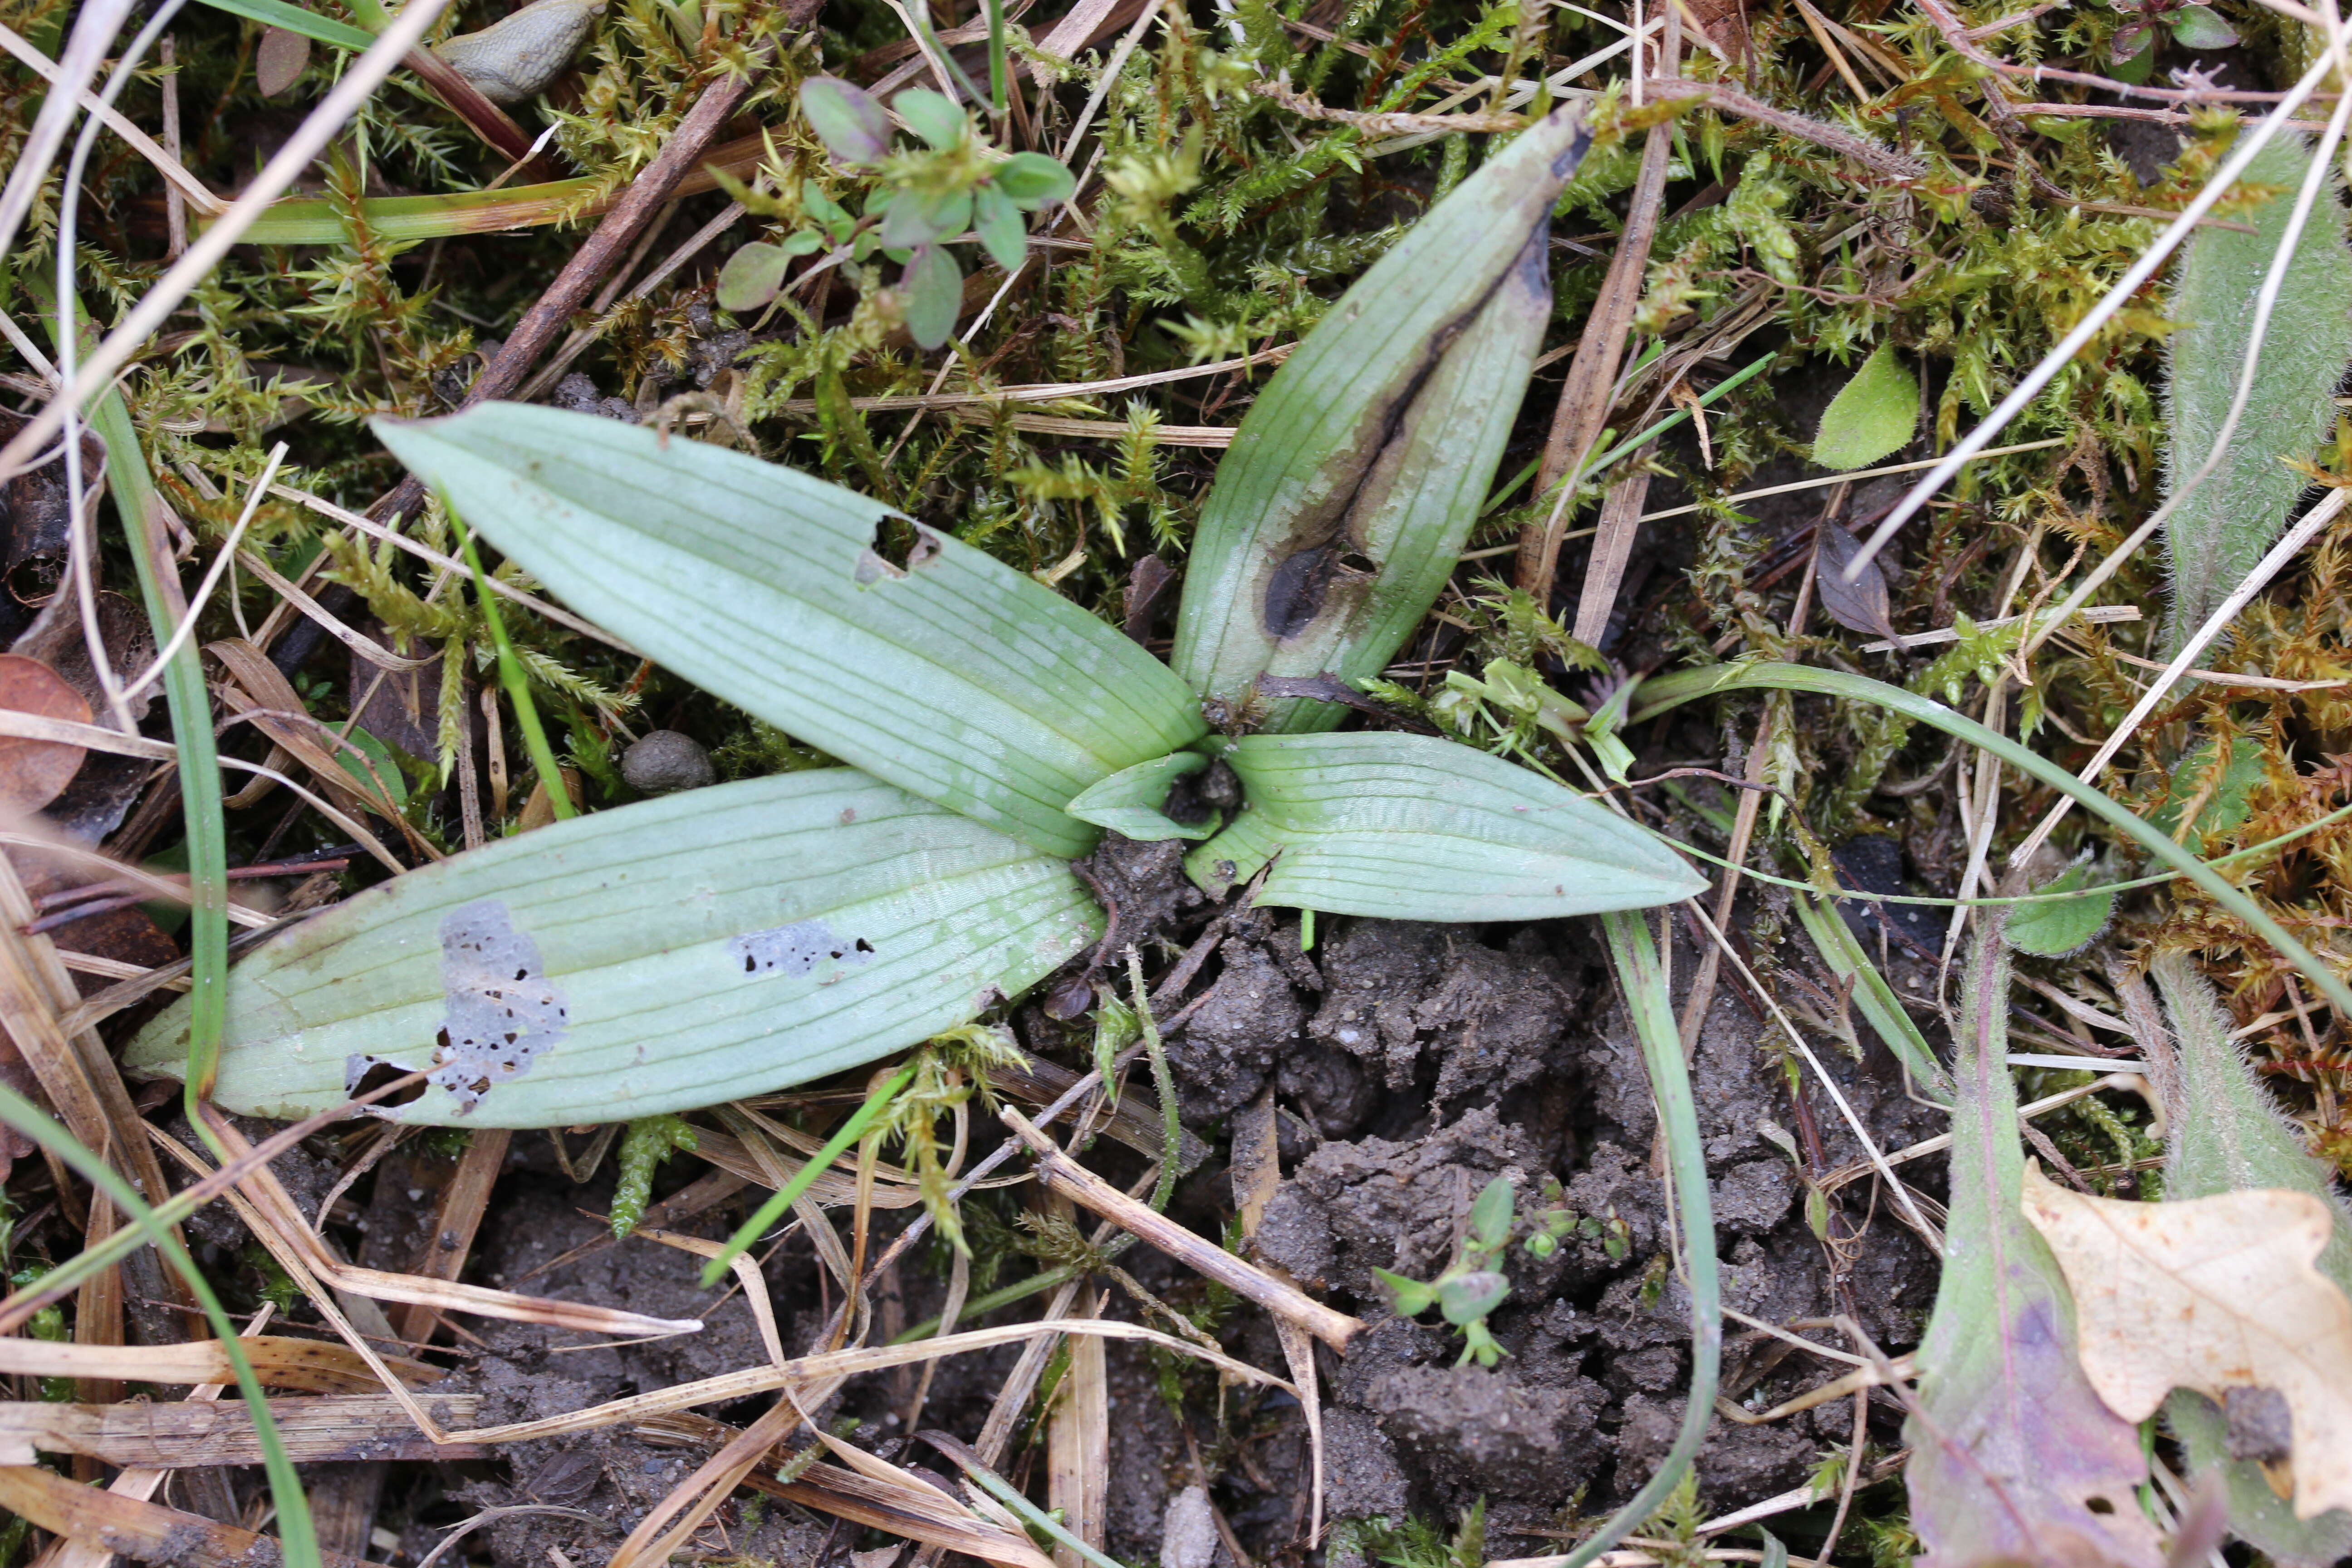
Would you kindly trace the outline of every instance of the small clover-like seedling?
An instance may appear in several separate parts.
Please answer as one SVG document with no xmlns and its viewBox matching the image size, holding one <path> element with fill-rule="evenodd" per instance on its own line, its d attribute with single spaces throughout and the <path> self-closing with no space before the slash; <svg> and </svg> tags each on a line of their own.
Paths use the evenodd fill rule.
<svg viewBox="0 0 2352 1568">
<path fill-rule="evenodd" d="M 1486 1327 L 1486 1318 L 1509 1296 L 1509 1281 L 1497 1267 L 1508 1249 L 1514 1227 L 1516 1192 L 1508 1177 L 1499 1176 L 1487 1184 L 1473 1205 L 1466 1231 L 1454 1261 L 1435 1279 L 1423 1283 L 1376 1268 L 1373 1274 L 1390 1290 L 1395 1311 L 1405 1317 L 1416 1316 L 1436 1305 L 1446 1321 L 1462 1331 L 1465 1346 L 1457 1366 L 1475 1361 L 1490 1368 L 1507 1352 Z"/>
<path fill-rule="evenodd" d="M 856 218 L 805 181 L 800 207 L 810 226 L 795 229 L 780 243 L 755 242 L 738 250 L 721 271 L 718 299 L 724 309 L 740 311 L 760 309 L 777 297 L 793 260 L 827 247 L 862 263 L 878 251 L 903 268 L 895 293 L 909 334 L 925 350 L 945 343 L 961 311 L 964 269 L 949 247 L 971 238 L 1008 274 L 1020 267 L 1027 249 L 1024 215 L 1055 206 L 1074 194 L 1075 181 L 1066 165 L 1037 153 L 1003 153 L 980 137 L 967 110 L 936 90 L 913 87 L 895 95 L 887 110 L 869 92 L 837 79 L 819 76 L 803 84 L 800 98 L 804 116 L 838 168 L 869 184 L 861 216 Z M 904 150 L 894 142 L 892 112 L 922 143 Z"/>
<path fill-rule="evenodd" d="M 2114 34 L 2109 46 L 2110 67 L 2117 79 L 2133 84 L 2146 81 L 2152 71 L 2159 32 L 2168 33 L 2180 47 L 2197 51 L 2232 47 L 2240 41 L 2238 34 L 2210 6 L 2189 0 L 2110 0 L 2111 7 L 2129 18 Z"/>
</svg>

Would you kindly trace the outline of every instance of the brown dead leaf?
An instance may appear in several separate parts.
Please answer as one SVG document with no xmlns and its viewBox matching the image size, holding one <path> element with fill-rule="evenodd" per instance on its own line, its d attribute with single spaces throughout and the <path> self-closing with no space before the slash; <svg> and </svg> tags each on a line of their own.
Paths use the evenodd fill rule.
<svg viewBox="0 0 2352 1568">
<path fill-rule="evenodd" d="M 264 97 L 276 98 L 292 87 L 310 61 L 310 39 L 283 28 L 271 26 L 265 28 L 256 53 L 256 81 Z"/>
<path fill-rule="evenodd" d="M 2099 1199 L 2063 1190 L 2029 1165 L 2022 1188 L 2021 1209 L 2055 1253 L 2075 1300 L 2081 1360 L 2095 1391 L 2117 1415 L 2136 1423 L 2152 1415 L 2173 1387 L 2190 1388 L 2220 1403 L 2231 1388 L 2269 1387 L 2285 1399 L 2291 1416 L 2294 1511 L 2306 1521 L 2330 1509 L 2352 1509 L 2352 1300 L 2313 1266 L 2329 1240 L 2333 1220 L 2327 1204 L 2308 1194 L 2278 1189 L 2242 1190 L 2185 1202 L 2146 1204 Z"/>
<path fill-rule="evenodd" d="M 63 742 L 0 736 L 0 809 L 18 816 L 42 808 L 62 793 L 84 763 L 85 748 Z M 0 656 L 0 709 L 86 724 L 92 721 L 92 708 L 61 676 L 37 659 L 12 654 Z"/>
</svg>

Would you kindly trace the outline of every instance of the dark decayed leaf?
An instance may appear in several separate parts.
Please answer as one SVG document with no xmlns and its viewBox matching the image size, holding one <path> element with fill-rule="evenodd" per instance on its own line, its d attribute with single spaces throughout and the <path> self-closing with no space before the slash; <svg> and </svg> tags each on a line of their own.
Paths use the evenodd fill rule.
<svg viewBox="0 0 2352 1568">
<path fill-rule="evenodd" d="M 896 785 L 1066 858 L 1087 854 L 1097 833 L 1062 809 L 1080 791 L 1118 771 L 1186 746 L 1206 732 L 1195 701 L 1170 670 L 1136 644 L 1037 582 L 950 536 L 898 520 L 890 509 L 853 492 L 736 452 L 586 416 L 513 404 L 489 404 L 446 419 L 375 425 L 387 447 L 449 497 L 460 515 L 572 605 L 694 684 Z M 901 561 L 888 559 L 894 542 L 912 539 Z"/>
<path fill-rule="evenodd" d="M 255 51 L 256 85 L 265 97 L 277 97 L 294 85 L 309 64 L 311 40 L 306 37 L 279 26 L 266 27 Z"/>
<path fill-rule="evenodd" d="M 1252 736 L 1226 744 L 1222 754 L 1243 782 L 1247 803 L 1226 828 L 1186 857 L 1187 872 L 1202 887 L 1220 893 L 1274 861 L 1256 902 L 1382 918 L 1439 921 L 1518 921 L 1648 907 L 1695 895 L 1707 885 L 1658 838 L 1591 801 L 1500 758 L 1433 737 L 1357 731 L 1339 735 Z"/>
<path fill-rule="evenodd" d="M 862 1064 L 959 1024 L 1041 978 L 1100 935 L 1102 913 L 1061 860 L 849 769 L 822 769 L 714 786 L 556 824 L 392 879 L 265 945 L 236 968 L 216 1099 L 233 1111 L 292 1120 L 337 1105 L 372 1068 L 431 1069 L 432 1088 L 390 1113 L 414 1122 L 531 1127 L 627 1120 L 744 1097 Z M 152 1075 L 174 1076 L 184 1063 L 187 1005 L 182 1001 L 147 1027 L 126 1050 L 125 1066 Z"/>
<path fill-rule="evenodd" d="M 1878 560 L 1872 559 L 1852 583 L 1843 576 L 1861 547 L 1839 521 L 1825 519 L 1817 527 L 1816 589 L 1823 611 L 1845 628 L 1889 639 L 1897 637 L 1891 620 L 1888 587 Z"/>
<path fill-rule="evenodd" d="M 0 736 L 0 812 L 13 816 L 37 811 L 57 798 L 72 781 L 87 756 L 86 748 L 66 742 Z M 37 658 L 0 654 L 0 710 L 86 724 L 93 718 L 90 704 L 64 678 Z"/>
<path fill-rule="evenodd" d="M 1552 308 L 1544 252 L 1551 205 L 1590 140 L 1572 111 L 1563 109 L 1524 132 L 1429 212 L 1327 312 L 1244 416 L 1201 515 L 1171 663 L 1202 694 L 1227 704 L 1243 702 L 1260 676 L 1375 676 L 1433 603 L 1485 500 Z M 1328 730 L 1345 715 L 1338 707 L 1292 700 L 1269 705 L 1269 731 Z"/>
<path fill-rule="evenodd" d="M 2155 1568 L 2164 1558 L 2136 1491 L 2147 1476 L 2136 1426 L 2115 1415 L 2093 1389 L 2076 1356 L 2074 1313 L 2057 1261 L 2020 1210 L 2023 1173 L 2014 1085 L 2005 1058 L 2010 973 L 2000 910 L 1988 910 L 1969 962 L 1956 1050 L 1949 1206 L 1943 1268 L 1934 1311 L 1917 1355 L 1922 1379 L 1906 1436 L 1915 1450 L 1906 1469 L 1913 1528 L 1926 1547 L 1920 1568 L 1969 1568 L 1996 1563 Z"/>
</svg>

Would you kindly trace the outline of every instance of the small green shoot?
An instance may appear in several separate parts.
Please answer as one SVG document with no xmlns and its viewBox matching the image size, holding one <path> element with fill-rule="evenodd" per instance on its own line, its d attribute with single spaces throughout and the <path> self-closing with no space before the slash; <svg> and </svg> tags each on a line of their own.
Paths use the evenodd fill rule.
<svg viewBox="0 0 2352 1568">
<path fill-rule="evenodd" d="M 529 689 L 527 675 L 509 641 L 496 595 L 489 592 L 473 536 L 453 507 L 448 511 L 476 589 L 477 602 L 495 645 L 501 680 L 524 736 L 526 746 L 557 820 L 572 818 L 576 813 Z"/>
<path fill-rule="evenodd" d="M 677 1114 L 663 1113 L 628 1122 L 619 1145 L 617 1183 L 610 1211 L 610 1230 L 615 1240 L 625 1237 L 641 1222 L 648 1204 L 655 1170 L 676 1151 L 693 1151 L 698 1145 L 696 1132 Z"/>
<path fill-rule="evenodd" d="M 1514 1226 L 1516 1194 L 1509 1178 L 1497 1176 L 1486 1185 L 1471 1207 L 1467 1229 L 1453 1263 L 1436 1279 L 1423 1284 L 1377 1268 L 1372 1272 L 1390 1292 L 1394 1309 L 1401 1316 L 1414 1317 L 1434 1306 L 1464 1336 L 1465 1347 L 1456 1365 L 1477 1364 L 1491 1368 L 1507 1352 L 1494 1340 L 1484 1321 L 1509 1294 L 1509 1283 L 1498 1267 L 1507 1252 Z"/>
<path fill-rule="evenodd" d="M 707 1263 L 701 1276 L 702 1289 L 714 1289 L 738 1258 L 782 1218 L 824 1169 L 859 1140 L 901 1090 L 914 1079 L 918 1067 L 909 1063 L 876 1088 L 824 1143 L 780 1190 L 771 1195 L 730 1237 L 720 1251 Z"/>
</svg>

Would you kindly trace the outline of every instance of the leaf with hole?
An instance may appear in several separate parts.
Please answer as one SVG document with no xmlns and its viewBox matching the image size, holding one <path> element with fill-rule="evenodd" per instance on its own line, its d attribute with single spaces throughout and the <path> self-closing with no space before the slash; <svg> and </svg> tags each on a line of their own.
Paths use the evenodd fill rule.
<svg viewBox="0 0 2352 1568">
<path fill-rule="evenodd" d="M 2212 473 L 2182 495 L 2166 526 L 2171 598 L 2162 637 L 2166 650 L 2179 648 L 2250 572 L 2287 524 L 2294 503 L 2310 482 L 2285 463 L 2311 457 L 2335 417 L 2334 395 L 2352 356 L 2352 252 L 2347 249 L 2347 218 L 2331 173 L 2289 259 L 2244 410 Z M 2184 249 L 2167 313 L 2179 325 L 2163 340 L 2168 356 L 2166 489 L 2170 498 L 2203 468 L 2214 451 L 2252 352 L 2258 294 L 2273 268 L 2311 160 L 2294 138 L 2281 137 L 2257 153 L 2243 178 L 2277 190 L 2267 199 L 2231 215 L 2236 226 L 2202 226 Z"/>
<path fill-rule="evenodd" d="M 2024 1172 L 2023 1213 L 2053 1250 L 2074 1292 L 2082 1360 L 2095 1388 L 2118 1416 L 2134 1423 L 2152 1415 L 2172 1388 L 2189 1388 L 2218 1401 L 2235 1389 L 2268 1389 L 2284 1400 L 2290 1415 L 2289 1466 L 2295 1517 L 2306 1521 L 2331 1510 L 2352 1510 L 2352 1299 L 2313 1266 L 2330 1241 L 2337 1215 L 2333 1204 L 2308 1192 L 2253 1188 L 2182 1201 L 2143 1203 L 2105 1199 L 2057 1187 L 2036 1167 Z"/>
<path fill-rule="evenodd" d="M 1920 393 L 1916 375 L 1898 359 L 1891 343 L 1882 342 L 1865 360 L 1822 412 L 1811 458 L 1817 466 L 1835 470 L 1864 468 L 1892 455 L 1910 441 L 1918 423 Z"/>
<path fill-rule="evenodd" d="M 858 1066 L 974 1017 L 1001 995 L 1017 994 L 1100 936 L 1102 914 L 1062 860 L 849 769 L 835 767 L 715 786 L 562 822 L 415 871 L 363 893 L 264 945 L 236 967 L 216 1099 L 233 1111 L 292 1120 L 337 1105 L 372 1071 L 429 1070 L 430 1088 L 388 1114 L 415 1123 L 530 1127 L 629 1120 L 737 1099 Z M 187 1005 L 179 1002 L 135 1037 L 124 1065 L 149 1075 L 176 1075 L 185 1048 Z"/>
<path fill-rule="evenodd" d="M 1075 795 L 1118 771 L 1185 747 L 1206 732 L 1194 699 L 1164 664 L 1077 605 L 974 548 L 845 489 L 728 449 L 545 407 L 491 403 L 446 419 L 375 425 L 387 447 L 446 495 L 466 521 L 572 606 L 706 690 L 880 778 L 1055 854 L 1075 858 L 1090 850 L 1097 832 L 1062 809 Z"/>
<path fill-rule="evenodd" d="M 835 163 L 853 167 L 879 163 L 888 153 L 892 138 L 891 120 L 880 102 L 862 89 L 835 77 L 818 76 L 803 82 L 798 98 L 804 115 Z"/>
<path fill-rule="evenodd" d="M 1655 836 L 1565 787 L 1496 757 L 1438 738 L 1372 732 L 1249 737 L 1227 744 L 1222 755 L 1243 782 L 1246 804 L 1227 827 L 1187 856 L 1186 869 L 1200 886 L 1220 894 L 1273 862 L 1255 903 L 1381 918 L 1440 921 L 1531 920 L 1651 906 L 1693 896 L 1707 885 Z"/>
<path fill-rule="evenodd" d="M 1433 604 L 1486 499 L 1553 307 L 1544 253 L 1551 205 L 1590 141 L 1572 110 L 1561 110 L 1522 133 L 1436 205 L 1330 308 L 1245 414 L 1204 504 L 1192 550 L 1171 663 L 1193 688 L 1219 702 L 1241 704 L 1262 675 L 1375 677 Z M 1288 699 L 1271 703 L 1264 728 L 1274 732 L 1331 729 L 1345 714 L 1334 706 Z"/>
</svg>

